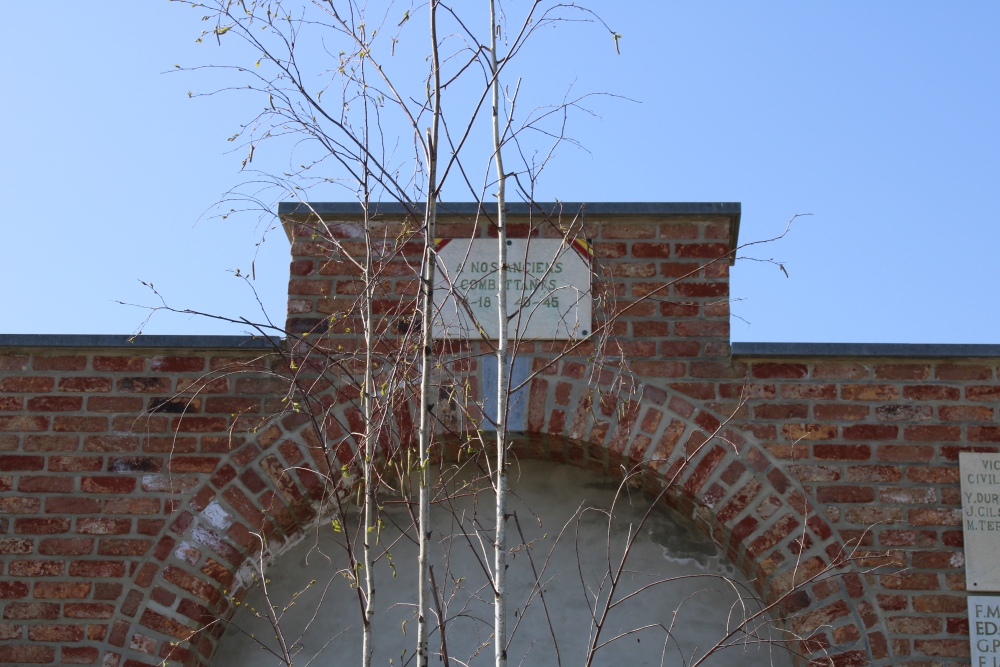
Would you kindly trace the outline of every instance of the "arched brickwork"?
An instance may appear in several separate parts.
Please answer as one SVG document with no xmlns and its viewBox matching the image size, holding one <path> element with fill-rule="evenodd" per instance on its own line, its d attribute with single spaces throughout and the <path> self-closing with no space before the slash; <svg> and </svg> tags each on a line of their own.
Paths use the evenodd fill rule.
<svg viewBox="0 0 1000 667">
<path fill-rule="evenodd" d="M 728 259 L 735 242 L 738 205 L 648 205 L 590 207 L 581 228 L 591 241 L 602 286 L 598 314 L 609 322 L 605 345 L 583 344 L 568 352 L 562 343 L 527 341 L 517 347 L 524 369 L 537 374 L 525 388 L 515 454 L 609 471 L 638 466 L 644 488 L 653 495 L 675 480 L 666 500 L 693 518 L 772 599 L 787 589 L 793 572 L 802 577 L 859 546 L 865 558 L 803 588 L 781 606 L 792 628 L 828 647 L 835 664 L 899 665 L 906 667 L 967 663 L 969 650 L 957 459 L 959 451 L 1000 451 L 1000 348 L 994 346 L 732 345 L 728 342 Z M 259 549 L 258 532 L 277 550 L 313 520 L 328 467 L 305 414 L 287 410 L 292 357 L 287 342 L 207 337 L 0 337 L 0 664 L 158 665 L 169 654 L 191 665 L 208 663 L 221 624 L 188 635 L 228 612 L 234 573 Z M 292 335 L 322 331 L 327 345 L 355 349 L 356 337 L 336 315 L 357 295 L 357 279 L 334 254 L 357 240 L 356 212 L 333 205 L 319 240 L 305 215 L 286 216 L 293 241 L 288 322 Z M 325 425 L 334 469 L 350 461 L 350 432 L 362 430 L 355 389 L 318 384 L 313 394 L 339 418 Z M 395 326 L 406 322 L 399 297 L 414 293 L 410 265 L 392 256 L 383 267 L 396 298 L 378 298 L 376 311 Z M 484 387 L 484 350 L 469 344 L 446 362 L 471 401 Z M 561 235 L 561 219 L 511 220 L 511 233 L 529 236 Z M 458 207 L 443 214 L 440 233 L 459 237 L 490 232 L 467 222 Z M 393 426 L 405 436 L 412 428 L 412 412 L 399 408 Z M 470 426 L 443 404 L 438 416 L 454 430 Z M 302 362 L 302 339 L 291 348 Z"/>
<path fill-rule="evenodd" d="M 560 462 L 620 474 L 623 467 L 641 469 L 641 485 L 654 496 L 670 485 L 664 501 L 695 520 L 756 583 L 763 596 L 774 601 L 805 580 L 828 568 L 829 575 L 807 584 L 784 598 L 776 615 L 790 615 L 789 630 L 813 640 L 795 648 L 833 659 L 833 664 L 891 664 L 882 620 L 866 596 L 866 581 L 854 563 L 834 568 L 851 548 L 816 510 L 799 485 L 782 472 L 753 438 L 723 425 L 725 417 L 674 391 L 648 386 L 624 407 L 602 399 L 613 387 L 591 385 L 578 374 L 579 359 L 565 359 L 529 386 L 530 405 L 550 408 L 546 414 L 529 409 L 526 435 L 516 441 L 514 456 Z M 220 461 L 204 483 L 176 497 L 177 517 L 164 529 L 147 561 L 138 568 L 132 606 L 112 622 L 112 644 L 127 638 L 120 650 L 131 660 L 144 660 L 134 647 L 191 664 L 207 664 L 224 625 L 211 622 L 232 612 L 227 596 L 233 594 L 237 572 L 260 553 L 262 535 L 271 553 L 278 553 L 316 519 L 317 503 L 324 492 L 321 476 L 327 469 L 305 417 L 292 414 L 272 424 Z M 345 423 L 352 404 L 349 400 L 339 407 Z M 343 463 L 351 459 L 346 448 L 340 451 Z"/>
</svg>

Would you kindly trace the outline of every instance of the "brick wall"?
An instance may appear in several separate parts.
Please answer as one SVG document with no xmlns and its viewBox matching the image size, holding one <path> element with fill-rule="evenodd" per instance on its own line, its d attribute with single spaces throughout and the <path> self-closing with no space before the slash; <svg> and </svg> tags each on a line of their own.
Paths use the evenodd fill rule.
<svg viewBox="0 0 1000 667">
<path fill-rule="evenodd" d="M 779 600 L 789 628 L 804 638 L 795 648 L 841 665 L 967 665 L 968 649 L 957 452 L 999 450 L 1000 350 L 982 347 L 733 346 L 728 344 L 728 258 L 739 219 L 737 209 L 592 207 L 581 228 L 595 249 L 597 321 L 609 334 L 600 345 L 528 342 L 518 352 L 537 375 L 524 390 L 528 407 L 518 416 L 516 454 L 615 472 L 632 467 L 646 489 L 695 519 L 769 599 Z M 239 589 L 236 572 L 263 547 L 276 554 L 315 520 L 324 477 L 350 461 L 359 424 L 357 396 L 324 359 L 357 345 L 357 329 L 347 316 L 359 287 L 343 253 L 357 247 L 357 215 L 328 210 L 323 225 L 303 214 L 286 216 L 293 239 L 288 326 L 293 342 L 150 337 L 130 345 L 120 338 L 4 337 L 0 350 L 0 663 L 154 665 L 167 658 L 192 665 L 208 664 Z M 388 286 L 376 311 L 390 340 L 403 340 L 412 311 L 413 279 L 404 221 L 390 217 L 384 227 L 398 243 L 381 260 Z M 476 401 L 484 367 L 480 345 L 439 349 L 442 361 Z M 516 235 L 556 235 L 571 218 L 524 218 L 511 227 Z M 466 211 L 452 212 L 441 230 L 456 237 L 491 234 L 487 221 L 474 228 Z M 311 380 L 317 402 L 295 410 L 292 378 Z M 400 434 L 413 427 L 409 408 L 396 415 Z"/>
</svg>

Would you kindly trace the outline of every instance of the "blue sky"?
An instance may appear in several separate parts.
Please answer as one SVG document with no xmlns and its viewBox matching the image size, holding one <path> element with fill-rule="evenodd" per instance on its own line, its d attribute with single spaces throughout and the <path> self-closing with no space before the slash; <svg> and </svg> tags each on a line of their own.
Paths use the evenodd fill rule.
<svg viewBox="0 0 1000 667">
<path fill-rule="evenodd" d="M 591 105 L 597 114 L 571 117 L 570 132 L 588 151 L 562 147 L 542 183 L 538 198 L 571 201 L 739 201 L 743 203 L 742 242 L 775 236 L 795 213 L 813 213 L 798 220 L 787 238 L 754 254 L 783 261 L 791 277 L 766 264 L 742 261 L 733 270 L 734 341 L 1000 343 L 996 258 L 1000 241 L 1000 212 L 994 200 L 1000 176 L 1000 39 L 1000 3 L 860 2 L 597 2 L 590 3 L 623 38 L 618 56 L 607 33 L 592 27 L 554 29 L 528 51 L 520 72 L 528 99 L 558 101 L 567 90 L 610 92 L 638 102 L 598 99 Z M 219 82 L 172 69 L 239 57 L 239 53 L 195 40 L 203 26 L 199 11 L 161 0 L 59 3 L 42 20 L 29 2 L 5 7 L 1 41 L 4 134 L 0 137 L 0 333 L 131 333 L 143 323 L 144 312 L 114 302 L 153 303 L 141 280 L 151 282 L 174 305 L 236 316 L 259 317 L 255 299 L 232 271 L 246 272 L 255 256 L 257 292 L 274 320 L 283 320 L 288 245 L 280 231 L 254 247 L 271 222 L 250 215 L 222 220 L 203 215 L 240 177 L 242 154 L 226 141 L 258 105 L 245 94 L 187 98 Z M 239 333 L 243 330 L 205 320 L 161 314 L 142 327 L 146 333 Z M 288 157 L 274 154 L 263 157 L 264 167 Z"/>
</svg>

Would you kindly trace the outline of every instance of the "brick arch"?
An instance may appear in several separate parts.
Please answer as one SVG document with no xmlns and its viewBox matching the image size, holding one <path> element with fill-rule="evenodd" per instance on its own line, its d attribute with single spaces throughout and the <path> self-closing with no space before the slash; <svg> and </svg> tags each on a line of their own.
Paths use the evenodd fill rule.
<svg viewBox="0 0 1000 667">
<path fill-rule="evenodd" d="M 815 508 L 810 493 L 773 458 L 752 434 L 727 424 L 727 416 L 684 393 L 647 384 L 633 397 L 624 401 L 614 389 L 614 377 L 602 374 L 603 383 L 592 385 L 581 360 L 568 359 L 550 367 L 531 383 L 525 426 L 529 434 L 546 434 L 558 444 L 545 453 L 537 438 L 528 438 L 518 453 L 536 458 L 547 458 L 615 473 L 627 468 L 641 471 L 643 489 L 655 497 L 671 479 L 672 487 L 664 496 L 665 501 L 701 526 L 755 584 L 764 598 L 771 601 L 789 592 L 791 584 L 843 560 L 857 543 L 845 538 Z M 832 570 L 837 575 L 800 588 L 782 602 L 778 615 L 796 615 L 789 627 L 797 634 L 814 640 L 799 647 L 816 658 L 828 654 L 835 664 L 892 664 L 887 630 L 868 590 L 870 583 L 854 562 Z M 538 369 L 550 362 L 535 362 Z"/>
<path fill-rule="evenodd" d="M 596 386 L 581 359 L 567 358 L 547 368 L 544 358 L 532 362 L 541 372 L 526 389 L 528 400 L 521 437 L 514 439 L 514 456 L 550 461 L 594 469 L 621 476 L 626 469 L 636 470 L 643 489 L 654 497 L 665 490 L 664 501 L 697 523 L 755 583 L 764 600 L 777 600 L 793 585 L 835 563 L 849 546 L 814 507 L 800 485 L 787 475 L 751 435 L 725 425 L 725 417 L 683 394 L 649 385 L 624 400 L 614 389 L 614 378 L 603 374 Z M 290 414 L 274 422 L 220 460 L 203 485 L 175 497 L 176 516 L 163 532 L 152 555 L 133 573 L 135 586 L 112 623 L 111 642 L 137 666 L 152 653 L 191 665 L 208 664 L 225 627 L 215 619 L 228 617 L 234 610 L 229 599 L 241 568 L 260 555 L 261 544 L 254 532 L 266 538 L 270 553 L 279 553 L 317 519 L 317 504 L 325 494 L 322 476 L 329 471 L 305 415 Z M 829 654 L 836 664 L 890 664 L 883 621 L 870 602 L 866 580 L 852 565 L 836 570 L 836 576 L 804 586 L 784 599 L 776 615 L 795 615 L 788 628 L 813 641 L 798 648 L 817 657 Z M 344 432 L 330 425 L 341 446 L 335 453 L 340 463 L 349 463 L 352 453 Z M 339 423 L 356 425 L 357 415 L 349 400 L 338 404 Z"/>
</svg>

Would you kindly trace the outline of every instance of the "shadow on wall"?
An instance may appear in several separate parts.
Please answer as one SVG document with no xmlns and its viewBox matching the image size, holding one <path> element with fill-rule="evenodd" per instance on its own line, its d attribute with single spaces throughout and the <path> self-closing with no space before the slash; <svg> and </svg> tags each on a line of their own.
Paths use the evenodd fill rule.
<svg viewBox="0 0 1000 667">
<path fill-rule="evenodd" d="M 509 664 L 585 665 L 588 645 L 608 643 L 596 653 L 595 665 L 690 665 L 721 640 L 729 645 L 702 664 L 754 666 L 791 666 L 782 631 L 768 614 L 730 635 L 746 618 L 761 611 L 750 584 L 741 582 L 735 568 L 692 523 L 659 506 L 636 533 L 650 502 L 641 493 L 622 491 L 605 476 L 573 467 L 532 461 L 519 463 L 512 472 L 513 499 L 509 543 L 515 544 L 509 564 L 508 629 L 513 635 L 508 653 Z M 282 642 L 295 654 L 295 665 L 312 663 L 360 664 L 360 596 L 347 569 L 343 526 L 326 520 L 278 558 L 248 594 L 222 640 L 212 667 L 249 667 L 281 664 Z M 492 664 L 493 594 L 481 564 L 492 560 L 492 546 L 479 540 L 472 522 L 489 532 L 494 522 L 492 492 L 471 493 L 477 481 L 464 478 L 450 484 L 457 498 L 434 505 L 433 571 L 439 595 L 435 605 L 443 618 L 447 651 L 451 664 Z M 375 665 L 412 664 L 416 633 L 414 620 L 416 544 L 401 528 L 412 525 L 407 508 L 383 499 L 383 521 L 379 531 L 380 557 L 376 565 Z M 613 599 L 623 601 L 611 610 L 594 641 L 593 607 L 609 595 L 609 566 L 617 568 L 630 533 L 636 535 Z M 435 618 L 436 629 L 430 640 L 433 661 L 438 664 L 442 647 L 439 618 Z M 280 618 L 280 639 L 276 635 L 270 618 Z"/>
</svg>

